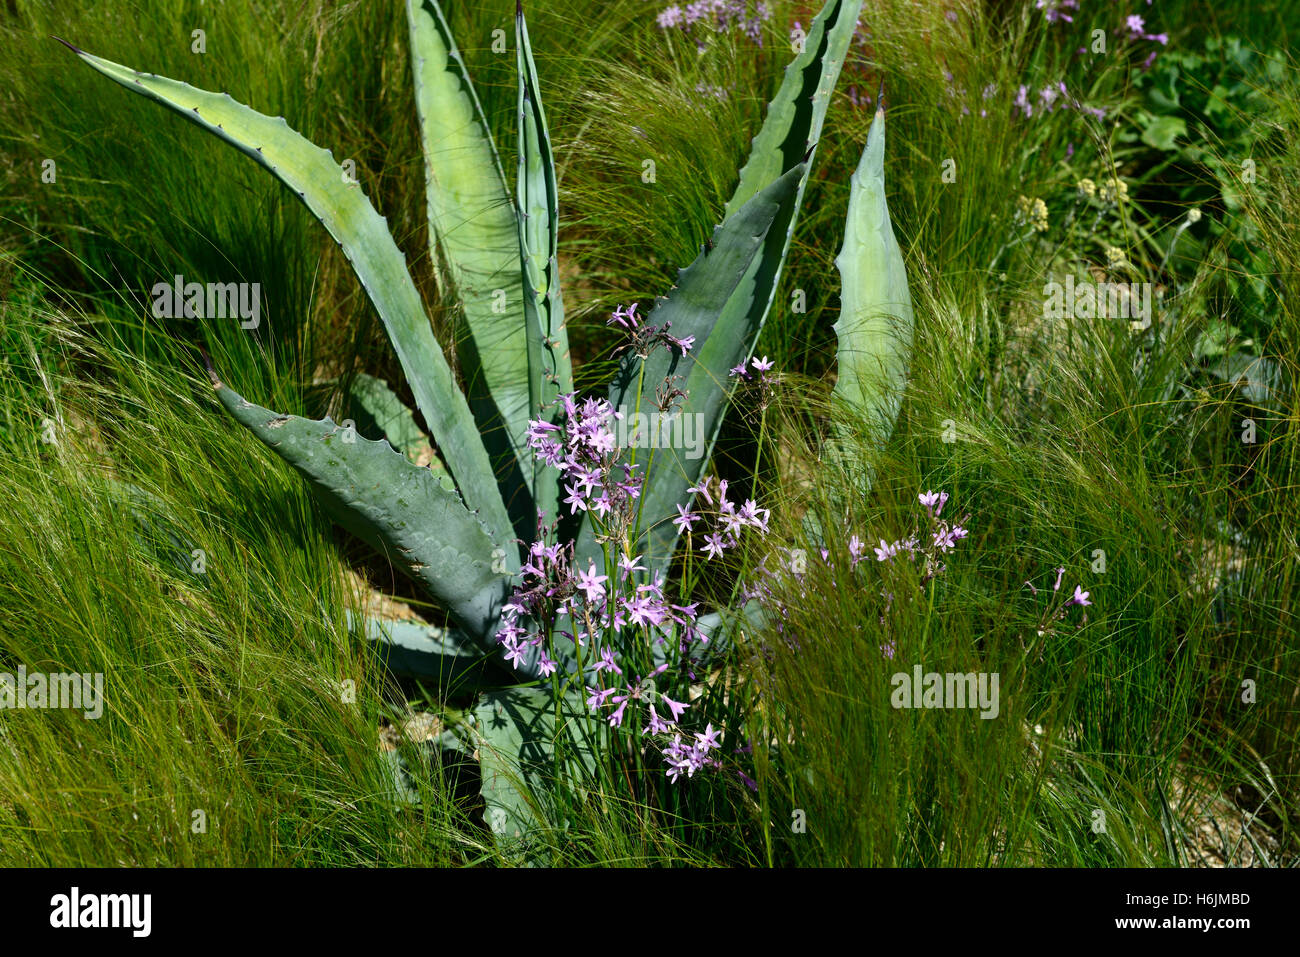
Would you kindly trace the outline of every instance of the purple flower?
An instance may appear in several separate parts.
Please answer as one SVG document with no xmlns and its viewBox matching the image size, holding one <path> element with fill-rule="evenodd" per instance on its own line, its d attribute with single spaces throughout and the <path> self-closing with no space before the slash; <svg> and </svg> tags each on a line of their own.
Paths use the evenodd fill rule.
<svg viewBox="0 0 1300 957">
<path fill-rule="evenodd" d="M 699 732 L 695 735 L 701 754 L 720 747 L 719 732 L 714 730 L 710 722 L 704 732 Z"/>
<path fill-rule="evenodd" d="M 660 699 L 669 709 L 672 715 L 672 720 L 675 722 L 680 720 L 681 715 L 686 709 L 690 707 L 689 704 L 679 703 L 675 702 L 665 694 L 660 694 Z"/>
<path fill-rule="evenodd" d="M 725 547 L 720 532 L 714 532 L 705 536 L 706 544 L 699 549 L 708 554 L 708 560 L 721 555 Z"/>
<path fill-rule="evenodd" d="M 629 307 L 620 306 L 611 314 L 611 318 L 607 321 L 607 325 L 616 324 L 630 331 L 635 331 L 640 325 L 640 318 L 635 315 L 638 306 L 636 302 Z"/>
<path fill-rule="evenodd" d="M 590 687 L 586 689 L 589 694 L 586 704 L 587 703 L 591 710 L 595 710 L 599 707 L 604 705 L 606 699 L 616 690 L 612 688 L 601 691 Z"/>
<path fill-rule="evenodd" d="M 1057 568 L 1057 577 L 1054 586 L 1054 591 L 1058 591 L 1062 580 L 1065 569 L 1062 567 Z"/>
<path fill-rule="evenodd" d="M 948 493 L 944 492 L 938 492 L 928 491 L 917 496 L 920 502 L 929 511 L 932 516 L 938 516 L 949 497 Z"/>
<path fill-rule="evenodd" d="M 571 506 L 571 514 L 575 514 L 579 509 L 586 511 L 588 507 L 583 493 L 579 492 L 577 488 L 566 484 L 564 487 L 569 494 L 563 501 Z"/>
<path fill-rule="evenodd" d="M 1076 586 L 1074 594 L 1070 600 L 1071 603 L 1083 606 L 1087 606 L 1092 604 L 1088 599 L 1090 593 L 1084 592 L 1080 586 Z"/>
<path fill-rule="evenodd" d="M 692 528 L 694 523 L 701 518 L 679 504 L 676 507 L 679 513 L 678 517 L 672 520 L 673 524 L 677 526 L 679 531 L 688 532 Z"/>
<path fill-rule="evenodd" d="M 622 672 L 615 662 L 612 653 L 609 648 L 602 649 L 601 660 L 592 667 L 593 672 L 598 673 L 606 670 L 611 671 L 621 676 Z"/>
<path fill-rule="evenodd" d="M 649 707 L 650 719 L 647 728 L 648 733 L 654 734 L 670 731 L 671 725 L 658 716 L 656 712 L 653 703 Z"/>
<path fill-rule="evenodd" d="M 1142 17 L 1137 15 L 1131 15 L 1126 18 L 1126 25 L 1131 35 L 1136 36 L 1142 34 L 1144 27 L 1144 21 Z"/>
<path fill-rule="evenodd" d="M 614 712 L 609 716 L 608 722 L 610 727 L 620 727 L 622 723 L 629 695 L 615 696 L 612 700 L 619 705 Z"/>
<path fill-rule="evenodd" d="M 755 358 L 751 358 L 751 364 L 756 371 L 761 372 L 767 372 L 773 368 L 774 362 L 763 356 L 762 359 Z"/>
<path fill-rule="evenodd" d="M 588 601 L 595 602 L 605 597 L 605 589 L 601 583 L 608 580 L 608 576 L 597 575 L 594 564 L 590 563 L 587 571 L 580 574 L 575 587 L 584 592 Z"/>
<path fill-rule="evenodd" d="M 1028 99 L 1028 88 L 1022 84 L 1019 88 L 1017 96 L 1014 102 L 1014 106 L 1018 107 L 1026 117 L 1032 116 L 1033 108 Z"/>
<path fill-rule="evenodd" d="M 662 29 L 666 29 L 680 25 L 683 18 L 683 13 L 680 7 L 676 5 L 672 5 L 659 13 L 657 19 L 658 26 Z"/>
<path fill-rule="evenodd" d="M 714 501 L 709 491 L 709 481 L 707 477 L 702 479 L 695 487 L 688 488 L 687 492 L 693 494 L 699 494 L 703 496 L 708 504 L 713 505 Z"/>
</svg>

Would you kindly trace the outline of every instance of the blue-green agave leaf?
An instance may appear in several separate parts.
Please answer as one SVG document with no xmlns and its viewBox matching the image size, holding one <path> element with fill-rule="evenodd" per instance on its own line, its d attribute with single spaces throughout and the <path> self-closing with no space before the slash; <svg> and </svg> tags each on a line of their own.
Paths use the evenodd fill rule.
<svg viewBox="0 0 1300 957">
<path fill-rule="evenodd" d="M 400 564 L 436 597 L 485 653 L 497 652 L 494 637 L 500 610 L 520 561 L 517 545 L 509 539 L 495 539 L 480 518 L 466 509 L 448 479 L 411 463 L 382 440 L 371 441 L 327 419 L 320 421 L 276 413 L 247 401 L 211 374 L 217 397 L 230 414 L 306 478 L 340 523 Z"/>
<path fill-rule="evenodd" d="M 893 231 L 886 198 L 884 175 L 885 121 L 883 108 L 878 110 L 870 128 L 865 149 L 853 177 L 844 242 L 836 262 L 841 276 L 841 312 L 836 324 L 838 377 L 832 393 L 865 429 L 865 444 L 859 439 L 851 447 L 865 450 L 870 457 L 882 451 L 894 428 L 906 385 L 913 341 L 914 316 L 904 261 Z M 842 426 L 834 429 L 828 447 L 829 456 L 865 474 L 868 488 L 875 477 L 871 460 L 848 460 L 850 444 Z"/>
<path fill-rule="evenodd" d="M 520 688 L 487 692 L 474 709 L 476 745 L 481 769 L 481 791 L 485 804 L 485 820 L 503 850 L 527 854 L 536 851 L 536 832 L 546 826 L 552 793 L 557 787 L 580 793 L 594 778 L 599 750 L 609 742 L 604 722 L 586 712 L 581 697 L 569 693 L 557 702 L 549 688 Z"/>
<path fill-rule="evenodd" d="M 530 415 L 554 420 L 557 413 L 556 399 L 559 394 L 573 391 L 571 358 L 565 322 L 558 261 L 558 187 L 548 127 L 540 96 L 537 75 L 521 3 L 516 12 L 519 137 L 517 194 L 519 238 L 529 365 Z M 554 472 L 534 459 L 525 466 L 530 469 L 537 508 L 545 512 L 548 521 L 556 519 L 558 488 Z"/>
<path fill-rule="evenodd" d="M 384 323 L 422 413 L 464 501 L 496 535 L 504 537 L 511 527 L 477 424 L 437 342 L 404 258 L 387 229 L 388 224 L 330 154 L 289 128 L 284 118 L 271 118 L 233 100 L 229 95 L 212 93 L 165 77 L 138 72 L 71 47 L 87 65 L 132 91 L 170 109 L 248 155 L 293 190 L 339 243 Z"/>
<path fill-rule="evenodd" d="M 682 339 L 694 336 L 694 346 L 682 356 L 677 350 L 657 349 L 644 362 L 633 355 L 624 362 L 611 387 L 610 399 L 615 408 L 629 415 L 640 408 L 653 407 L 653 394 L 668 377 L 677 377 L 675 387 L 686 391 L 678 410 L 683 417 L 692 416 L 698 434 L 712 436 L 725 408 L 729 369 L 746 358 L 747 339 L 720 323 L 726 306 L 762 248 L 772 224 L 790 208 L 807 167 L 798 163 L 714 230 L 711 242 L 691 265 L 680 271 L 677 282 L 666 298 L 660 299 L 645 320 L 652 325 L 671 323 L 671 334 Z M 690 499 L 686 491 L 702 473 L 705 457 L 693 458 L 688 448 L 659 448 L 644 453 L 646 479 L 641 498 L 642 553 L 652 569 L 666 567 L 678 530 L 670 521 L 677 504 Z M 581 564 L 598 556 L 593 524 L 588 520 L 582 527 L 577 549 Z"/>
<path fill-rule="evenodd" d="M 393 621 L 370 617 L 358 618 L 349 612 L 347 616 L 350 629 L 375 646 L 379 659 L 394 676 L 423 681 L 435 685 L 444 696 L 476 693 L 487 687 L 499 687 L 516 683 L 519 677 L 510 672 L 499 654 L 486 652 L 482 646 L 460 630 L 411 621 Z"/>
<path fill-rule="evenodd" d="M 445 468 L 434 454 L 427 436 L 415 420 L 413 412 L 399 398 L 384 380 L 364 373 L 357 373 L 351 378 L 348 393 L 353 405 L 352 411 L 358 418 L 357 427 L 363 431 L 376 430 L 383 435 L 395 449 L 417 464 L 425 460 L 435 472 L 445 472 Z"/>
<path fill-rule="evenodd" d="M 407 0 L 416 101 L 425 160 L 430 252 L 441 287 L 457 292 L 469 337 L 460 354 L 470 402 L 499 475 L 507 488 L 516 474 L 531 495 L 534 459 L 526 441 L 533 399 L 529 384 L 536 371 L 531 365 L 522 286 L 520 240 L 515 209 L 485 115 L 438 0 Z M 518 508 L 531 528 L 535 521 L 530 501 Z"/>
</svg>

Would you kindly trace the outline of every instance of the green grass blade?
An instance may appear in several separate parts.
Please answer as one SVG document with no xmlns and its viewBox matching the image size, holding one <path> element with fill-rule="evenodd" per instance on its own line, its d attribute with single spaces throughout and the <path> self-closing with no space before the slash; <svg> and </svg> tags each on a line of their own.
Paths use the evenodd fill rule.
<svg viewBox="0 0 1300 957">
<path fill-rule="evenodd" d="M 182 82 L 135 71 L 71 47 L 85 63 L 121 85 L 180 114 L 255 159 L 295 192 L 338 242 L 384 322 L 417 401 L 464 500 L 500 538 L 510 529 L 505 508 L 474 418 L 433 333 L 418 292 L 385 222 L 354 182 L 349 181 L 331 155 L 289 128 L 285 119 L 264 116 L 226 95 L 201 90 Z"/>
</svg>

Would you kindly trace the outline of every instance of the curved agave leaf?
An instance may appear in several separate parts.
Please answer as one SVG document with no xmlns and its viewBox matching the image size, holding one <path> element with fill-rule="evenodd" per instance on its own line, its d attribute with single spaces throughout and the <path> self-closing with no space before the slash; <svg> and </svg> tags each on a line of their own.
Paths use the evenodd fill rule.
<svg viewBox="0 0 1300 957">
<path fill-rule="evenodd" d="M 913 338 L 914 318 L 904 261 L 893 231 L 885 194 L 884 173 L 885 122 L 883 109 L 878 109 L 869 131 L 866 146 L 853 177 L 844 242 L 836 263 L 841 275 L 841 313 L 836 323 L 838 378 L 832 393 L 864 421 L 869 449 L 876 452 L 882 450 L 893 430 L 907 380 Z M 848 453 L 842 427 L 827 446 L 832 458 L 843 459 Z M 864 470 L 869 486 L 875 476 L 871 462 L 845 463 Z"/>
<path fill-rule="evenodd" d="M 340 523 L 402 565 L 440 601 L 486 654 L 498 652 L 493 637 L 512 574 L 520 568 L 518 550 L 510 540 L 495 540 L 481 520 L 465 508 L 449 481 L 411 463 L 382 440 L 370 441 L 328 420 L 320 421 L 278 414 L 247 401 L 209 372 L 218 398 L 230 414 L 309 481 Z"/>
<path fill-rule="evenodd" d="M 861 11 L 862 0 L 828 0 L 811 24 L 804 47 L 787 68 L 780 89 L 768 108 L 764 123 L 755 138 L 735 192 L 727 204 L 724 224 L 802 161 L 791 200 L 778 209 L 759 250 L 714 317 L 706 324 L 710 350 L 728 356 L 709 366 L 718 374 L 688 379 L 691 407 L 706 412 L 702 425 L 707 450 L 698 459 L 672 455 L 666 468 L 659 458 L 647 476 L 642 528 L 650 527 L 650 572 L 667 570 L 679 530 L 668 521 L 675 505 L 691 499 L 686 490 L 697 483 L 710 459 L 721 424 L 724 395 L 730 390 L 725 373 L 751 355 L 771 306 L 788 252 L 816 144 Z M 663 380 L 661 353 L 651 357 L 644 380 L 652 396 L 654 385 Z M 696 349 L 700 350 L 705 339 L 673 317 L 673 335 L 697 334 Z M 585 526 L 581 542 L 590 547 L 591 539 Z M 613 400 L 618 408 L 625 386 Z"/>
<path fill-rule="evenodd" d="M 480 691 L 485 687 L 497 687 L 517 683 L 518 677 L 506 669 L 499 654 L 489 655 L 466 635 L 458 630 L 408 621 L 392 621 L 375 618 L 359 618 L 348 611 L 348 627 L 378 649 L 378 656 L 390 672 L 397 676 L 431 682 L 444 694 L 451 695 Z"/>
<path fill-rule="evenodd" d="M 693 348 L 682 357 L 661 347 L 643 362 L 634 355 L 624 362 L 611 387 L 610 402 L 626 414 L 637 411 L 639 396 L 651 396 L 668 376 L 680 376 L 675 386 L 687 392 L 680 406 L 679 414 L 701 437 L 715 433 L 725 405 L 728 370 L 746 357 L 747 341 L 733 326 L 724 326 L 725 308 L 748 273 L 775 222 L 790 209 L 807 168 L 800 163 L 762 191 L 715 229 L 710 244 L 691 265 L 679 271 L 677 283 L 667 297 L 659 300 L 645 321 L 657 326 L 671 321 L 671 334 L 680 338 L 695 336 Z M 668 448 L 651 451 L 641 502 L 642 553 L 651 570 L 666 568 L 678 530 L 668 521 L 675 513 L 674 506 L 689 499 L 685 490 L 698 479 L 706 459 L 688 457 L 689 449 Z M 582 563 L 599 555 L 591 520 L 582 526 L 576 551 Z"/>
<path fill-rule="evenodd" d="M 580 696 L 570 693 L 557 703 L 549 688 L 515 688 L 485 693 L 475 708 L 475 734 L 481 773 L 481 791 L 485 804 L 485 820 L 503 848 L 530 852 L 535 831 L 545 824 L 547 795 L 560 785 L 557 775 L 568 777 L 571 790 L 578 791 L 595 776 L 597 749 L 608 741 L 608 731 L 601 720 L 587 715 Z"/>
<path fill-rule="evenodd" d="M 554 407 L 558 394 L 573 392 L 571 359 L 565 323 L 558 262 L 558 188 L 548 128 L 540 97 L 537 76 L 521 2 L 516 13 L 517 60 L 519 79 L 518 223 L 529 361 L 530 414 L 553 420 L 559 409 Z M 536 506 L 553 521 L 558 507 L 558 486 L 551 471 L 534 459 L 529 463 Z"/>
<path fill-rule="evenodd" d="M 764 123 L 752 142 L 750 155 L 741 171 L 738 185 L 726 208 L 729 217 L 754 195 L 810 153 L 819 138 L 830 99 L 842 68 L 861 10 L 862 0 L 828 0 L 811 24 L 803 49 L 787 67 L 780 89 L 768 107 Z M 776 233 L 771 245 L 782 247 L 781 259 L 789 243 L 789 235 Z M 799 185 L 800 202 L 806 180 Z M 794 215 L 787 226 L 793 228 Z"/>
<path fill-rule="evenodd" d="M 409 380 L 418 405 L 466 504 L 478 512 L 495 537 L 503 538 L 511 527 L 476 423 L 437 342 L 403 257 L 388 231 L 386 221 L 328 153 L 288 127 L 286 120 L 263 115 L 223 94 L 217 94 L 153 74 L 140 73 L 67 45 L 89 66 L 132 91 L 169 108 L 255 159 L 295 192 L 338 242 L 382 319 Z"/>
<path fill-rule="evenodd" d="M 440 284 L 458 292 L 470 340 L 461 355 L 470 401 L 499 475 L 519 477 L 531 495 L 534 459 L 527 442 L 528 419 L 536 412 L 529 383 L 541 373 L 531 365 L 522 287 L 520 241 L 517 218 L 495 145 L 468 72 L 438 0 L 407 0 L 417 110 L 426 166 L 426 188 L 430 250 Z M 527 517 L 527 532 L 536 527 L 531 502 L 516 511 Z"/>
</svg>

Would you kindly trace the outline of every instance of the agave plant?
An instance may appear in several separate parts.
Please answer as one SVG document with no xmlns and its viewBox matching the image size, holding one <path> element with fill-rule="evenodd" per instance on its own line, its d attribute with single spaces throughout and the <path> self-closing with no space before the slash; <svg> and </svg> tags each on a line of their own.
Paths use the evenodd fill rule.
<svg viewBox="0 0 1300 957">
<path fill-rule="evenodd" d="M 519 545 L 534 538 L 540 516 L 554 519 L 560 511 L 559 473 L 536 462 L 529 429 L 558 427 L 574 388 L 556 252 L 559 229 L 556 171 L 523 11 L 517 9 L 518 165 L 513 196 L 477 96 L 439 0 L 408 0 L 411 52 L 425 163 L 430 244 L 439 285 L 457 294 L 467 335 L 463 392 L 434 336 L 420 295 L 384 220 L 334 158 L 286 125 L 222 95 L 131 69 L 72 48 L 86 64 L 129 89 L 169 108 L 246 153 L 299 195 L 339 244 L 387 329 L 438 458 L 424 467 L 396 451 L 417 428 L 382 382 L 365 380 L 372 404 L 402 426 L 388 433 L 393 442 L 366 439 L 332 421 L 280 414 L 246 401 L 208 367 L 216 396 L 227 412 L 305 477 L 340 523 L 398 563 L 445 608 L 450 626 L 415 630 L 371 621 L 363 632 L 384 644 L 389 667 L 449 686 L 477 682 L 471 743 L 480 755 L 486 819 L 499 838 L 526 832 L 536 817 L 529 791 L 583 708 L 570 686 L 538 682 L 547 664 L 535 649 L 506 666 L 497 641 L 510 591 L 527 559 Z M 698 415 L 711 453 L 731 392 L 727 372 L 751 356 L 780 279 L 822 124 L 860 12 L 861 0 L 827 0 L 789 67 L 743 168 L 721 225 L 646 318 L 693 347 L 626 355 L 607 393 L 610 406 L 636 413 L 657 382 L 674 386 L 684 415 Z M 912 320 L 903 262 L 892 232 L 883 189 L 883 114 L 878 111 L 854 182 L 843 251 L 837 261 L 842 278 L 838 393 L 879 427 L 877 442 L 889 437 L 906 373 Z M 653 576 L 666 575 L 680 531 L 670 520 L 678 506 L 690 507 L 710 461 L 658 450 L 646 464 L 631 548 Z M 608 546 L 589 512 L 560 527 L 578 567 L 607 567 Z M 726 632 L 720 614 L 699 620 L 720 646 Z M 565 753 L 588 761 L 594 741 L 575 737 Z M 829 453 L 844 461 L 847 443 L 833 437 Z M 557 655 L 580 656 L 572 641 Z"/>
</svg>

